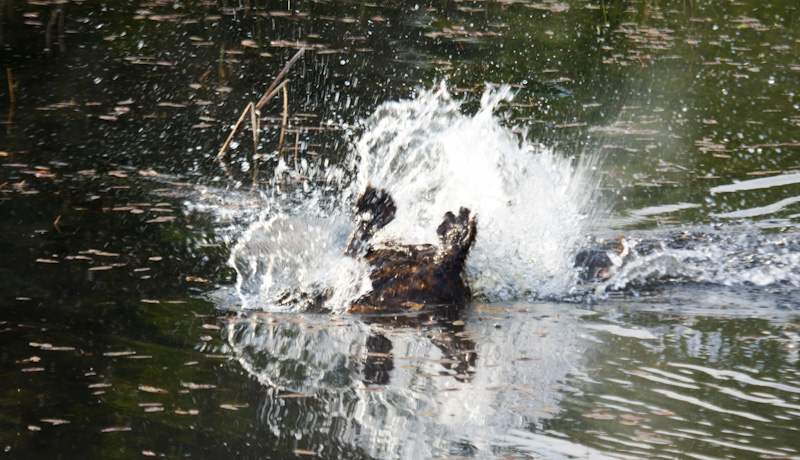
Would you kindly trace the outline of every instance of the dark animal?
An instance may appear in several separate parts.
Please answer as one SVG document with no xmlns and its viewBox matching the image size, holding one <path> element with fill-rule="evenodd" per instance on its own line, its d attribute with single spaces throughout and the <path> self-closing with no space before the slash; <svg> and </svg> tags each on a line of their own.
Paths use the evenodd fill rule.
<svg viewBox="0 0 800 460">
<path fill-rule="evenodd" d="M 660 251 L 682 249 L 693 249 L 708 243 L 723 244 L 727 235 L 699 232 L 679 231 L 665 234 L 659 237 L 639 238 L 621 236 L 606 240 L 593 240 L 588 247 L 581 249 L 576 255 L 574 265 L 578 270 L 580 281 L 588 284 L 606 281 L 622 266 L 639 257 L 646 256 Z M 611 255 L 615 256 L 616 264 L 611 260 Z M 761 246 L 761 244 L 754 244 L 754 246 Z M 741 260 L 746 259 L 743 254 Z"/>
<path fill-rule="evenodd" d="M 363 258 L 371 268 L 372 291 L 354 302 L 351 312 L 388 311 L 415 311 L 426 307 L 461 306 L 470 299 L 470 291 L 465 279 L 465 262 L 476 235 L 476 221 L 467 208 L 461 207 L 457 216 L 451 212 L 447 212 L 442 223 L 437 229 L 440 245 L 389 245 L 385 247 L 372 247 L 371 240 L 374 234 L 394 219 L 397 207 L 390 195 L 383 189 L 379 190 L 369 185 L 356 202 L 355 229 L 349 239 L 345 253 L 350 256 Z"/>
</svg>

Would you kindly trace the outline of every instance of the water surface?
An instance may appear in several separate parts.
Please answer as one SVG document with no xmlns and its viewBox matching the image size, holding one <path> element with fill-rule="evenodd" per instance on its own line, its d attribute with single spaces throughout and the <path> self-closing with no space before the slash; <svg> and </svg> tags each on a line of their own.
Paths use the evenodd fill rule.
<svg viewBox="0 0 800 460">
<path fill-rule="evenodd" d="M 419 4 L 324 2 L 30 2 L 7 0 L 0 8 L 1 58 L 14 89 L 0 85 L 4 137 L 0 138 L 0 454 L 9 458 L 293 458 L 800 458 L 798 195 L 798 11 L 792 1 L 766 4 L 658 2 L 432 2 Z M 363 286 L 363 267 L 341 257 L 355 197 L 368 181 L 390 188 L 402 210 L 381 238 L 426 242 L 444 212 L 467 204 L 479 214 L 479 237 L 468 268 L 476 299 L 457 316 L 359 317 L 341 312 Z M 240 142 L 234 152 L 240 174 L 231 180 L 214 159 L 247 102 L 256 101 L 299 48 L 306 50 L 287 75 L 285 140 L 279 152 L 284 105 L 282 93 L 263 108 L 259 152 L 265 156 L 253 181 L 252 143 Z M 570 264 L 576 250 L 596 239 L 625 238 L 628 245 L 670 241 L 686 230 L 689 243 L 627 259 L 602 283 L 581 284 Z M 325 312 L 308 312 L 309 299 L 325 298 Z"/>
</svg>

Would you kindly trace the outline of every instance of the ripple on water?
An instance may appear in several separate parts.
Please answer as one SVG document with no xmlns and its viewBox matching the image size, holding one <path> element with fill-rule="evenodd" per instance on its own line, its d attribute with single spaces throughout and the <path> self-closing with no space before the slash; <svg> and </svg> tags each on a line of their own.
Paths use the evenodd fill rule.
<svg viewBox="0 0 800 460">
<path fill-rule="evenodd" d="M 705 310 L 700 317 L 676 309 L 665 315 L 663 310 L 650 311 L 635 309 L 625 313 L 605 314 L 605 323 L 602 316 L 588 317 L 586 327 L 598 342 L 587 354 L 591 379 L 572 383 L 584 392 L 582 398 L 564 397 L 565 418 L 576 424 L 575 430 L 588 433 L 580 437 L 586 445 L 605 451 L 651 458 L 671 452 L 693 458 L 757 458 L 761 457 L 800 458 L 800 384 L 800 371 L 797 367 L 797 313 L 790 322 L 781 317 L 727 317 L 723 308 L 714 316 L 708 316 L 711 310 Z M 647 330 L 651 335 L 625 332 Z M 567 435 L 578 436 L 575 431 L 569 430 Z"/>
</svg>

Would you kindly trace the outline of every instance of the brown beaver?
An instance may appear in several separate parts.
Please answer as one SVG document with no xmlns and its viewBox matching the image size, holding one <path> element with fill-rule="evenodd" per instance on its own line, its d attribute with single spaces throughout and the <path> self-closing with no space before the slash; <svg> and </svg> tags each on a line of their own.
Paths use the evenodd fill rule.
<svg viewBox="0 0 800 460">
<path fill-rule="evenodd" d="M 354 302 L 350 312 L 389 311 L 415 311 L 426 307 L 461 306 L 470 299 L 470 291 L 465 279 L 465 261 L 476 236 L 476 219 L 470 217 L 470 209 L 461 207 L 457 216 L 451 212 L 447 212 L 442 223 L 437 229 L 440 245 L 406 245 L 394 244 L 378 248 L 372 246 L 370 240 L 375 233 L 395 218 L 396 206 L 390 195 L 384 190 L 369 185 L 356 202 L 355 229 L 349 238 L 345 254 L 365 260 L 371 267 L 372 291 Z"/>
</svg>

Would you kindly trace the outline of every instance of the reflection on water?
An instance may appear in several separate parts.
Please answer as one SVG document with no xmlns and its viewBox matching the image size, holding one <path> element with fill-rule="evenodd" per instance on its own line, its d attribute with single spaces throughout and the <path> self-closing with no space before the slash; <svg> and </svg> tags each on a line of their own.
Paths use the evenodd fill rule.
<svg viewBox="0 0 800 460">
<path fill-rule="evenodd" d="M 697 316 L 659 304 L 655 295 L 649 311 L 632 309 L 620 303 L 620 310 L 589 310 L 561 304 L 525 303 L 472 305 L 459 321 L 422 318 L 377 322 L 351 316 L 258 314 L 243 313 L 227 325 L 228 352 L 271 392 L 259 410 L 260 418 L 274 433 L 306 440 L 304 445 L 325 455 L 320 441 L 331 437 L 377 458 L 435 458 L 453 456 L 492 458 L 525 454 L 554 458 L 649 458 L 676 455 L 680 458 L 800 458 L 800 371 L 797 366 L 800 341 L 797 325 L 773 318 L 782 311 L 775 304 L 755 317 L 719 318 L 728 311 L 736 317 L 738 311 L 721 305 L 715 314 L 708 310 Z M 301 422 L 284 418 L 288 406 L 305 414 Z"/>
<path fill-rule="evenodd" d="M 0 456 L 11 458 L 355 458 L 648 458 L 741 459 L 800 458 L 798 267 L 797 42 L 797 3 L 566 0 L 561 2 L 352 2 L 160 1 L 120 2 L 0 0 L 0 59 L 6 69 L 0 89 L 0 260 Z M 473 265 L 473 275 L 496 300 L 527 295 L 505 287 L 564 293 L 575 287 L 568 254 L 586 229 L 583 204 L 595 183 L 577 180 L 568 157 L 594 162 L 602 191 L 614 206 L 609 219 L 589 227 L 598 233 L 680 226 L 712 234 L 712 241 L 629 261 L 600 295 L 581 305 L 531 302 L 471 304 L 459 318 L 419 318 L 409 321 L 288 313 L 255 314 L 239 308 L 309 301 L 284 284 L 309 281 L 310 292 L 357 282 L 329 280 L 325 271 L 349 225 L 348 205 L 325 200 L 343 189 L 327 188 L 306 210 L 297 206 L 326 181 L 320 166 L 336 168 L 355 185 L 342 200 L 350 203 L 365 179 L 392 179 L 409 218 L 389 236 L 434 238 L 430 221 L 468 197 L 481 216 L 486 239 L 473 255 L 500 258 L 506 266 Z M 279 228 L 273 218 L 289 209 L 304 218 L 333 218 L 327 231 L 307 234 L 331 256 L 302 258 L 306 270 L 281 279 L 262 256 L 239 267 L 273 274 L 241 288 L 257 295 L 225 302 L 207 301 L 202 294 L 236 282 L 224 261 L 246 229 Z M 266 109 L 260 151 L 269 157 L 264 180 L 298 185 L 251 193 L 230 191 L 213 158 L 246 102 L 257 98 L 300 45 L 308 49 L 291 73 L 285 122 L 282 96 Z M 428 105 L 444 114 L 436 135 L 410 123 L 412 136 L 363 137 L 371 113 L 390 135 L 399 125 L 383 102 L 412 100 L 443 78 L 453 94 L 447 103 Z M 403 163 L 372 163 L 367 177 L 353 177 L 349 154 L 359 138 L 398 151 L 375 159 L 418 159 L 403 177 Z M 303 245 L 290 230 L 277 246 L 256 236 L 242 252 L 257 255 Z M 516 98 L 497 102 L 493 120 L 479 106 L 485 88 L 509 84 Z M 276 152 L 282 125 L 292 128 L 283 153 Z M 435 185 L 456 183 L 462 177 L 466 183 L 429 196 Z M 283 289 L 259 299 L 263 281 Z M 632 236 L 659 240 L 661 232 Z M 430 180 L 415 188 L 420 171 Z M 425 146 L 417 157 L 407 146 Z"/>
<path fill-rule="evenodd" d="M 644 458 L 678 456 L 712 458 L 785 455 L 797 459 L 798 380 L 796 326 L 782 320 L 769 325 L 769 318 L 798 306 L 793 297 L 800 283 L 797 239 L 790 234 L 763 235 L 748 228 L 723 227 L 675 233 L 643 232 L 641 239 L 625 238 L 605 253 L 614 265 L 601 283 L 580 285 L 572 265 L 590 193 L 581 194 L 581 187 L 591 183 L 586 165 L 553 161 L 550 150 L 529 149 L 492 115 L 499 101 L 488 92 L 477 115 L 469 116 L 442 90 L 421 92 L 417 99 L 383 104 L 366 123 L 350 165 L 355 182 L 337 168 L 312 173 L 330 186 L 320 193 L 315 182 L 296 188 L 281 186 L 264 199 L 273 216 L 250 225 L 236 241 L 231 262 L 238 272 L 237 295 L 244 306 L 227 325 L 227 352 L 268 391 L 259 408 L 259 419 L 276 436 L 295 438 L 297 449 L 326 456 L 331 437 L 341 451 L 355 450 L 376 458 L 498 457 L 530 454 L 550 458 Z M 583 299 L 597 307 L 587 310 L 572 304 L 522 302 L 471 304 L 458 317 L 359 317 L 301 313 L 320 303 L 335 312 L 344 308 L 324 302 L 339 288 L 351 293 L 363 288 L 356 264 L 341 264 L 351 199 L 368 182 L 389 188 L 407 215 L 378 238 L 425 240 L 425 223 L 459 199 L 483 216 L 469 274 L 480 299 L 555 297 L 563 301 L 592 289 Z M 708 292 L 727 285 L 726 295 L 760 296 L 758 345 L 751 344 L 748 319 L 725 317 L 741 310 Z M 660 303 L 676 302 L 684 295 L 702 298 L 707 311 L 693 315 L 691 307 L 673 312 Z M 646 207 L 641 217 L 695 208 L 695 204 Z M 762 354 L 763 341 L 773 349 L 768 361 Z M 639 304 L 616 301 L 642 295 Z M 279 209 L 279 202 L 294 199 L 289 209 Z M 775 180 L 776 186 L 791 184 L 791 180 Z M 467 149 L 479 145 L 477 158 Z M 507 287 L 492 291 L 492 282 Z"/>
<path fill-rule="evenodd" d="M 462 319 L 408 318 L 388 318 L 375 322 L 378 318 L 337 317 L 306 315 L 245 315 L 228 324 L 229 351 L 249 373 L 277 393 L 260 411 L 265 422 L 276 432 L 301 428 L 287 426 L 276 406 L 288 397 L 310 400 L 307 409 L 321 415 L 314 424 L 302 427 L 305 436 L 326 435 L 334 424 L 341 439 L 379 458 L 426 458 L 470 452 L 487 455 L 497 436 L 516 428 L 539 427 L 559 412 L 558 405 L 564 391 L 576 391 L 563 384 L 567 374 L 579 367 L 582 344 L 576 325 L 579 312 L 560 314 L 553 305 L 481 305 Z"/>
<path fill-rule="evenodd" d="M 745 307 L 743 317 L 725 319 L 728 309 L 720 304 L 716 313 L 707 310 L 700 316 L 694 316 L 674 307 L 656 306 L 648 313 L 626 309 L 606 315 L 611 323 L 644 326 L 654 335 L 651 340 L 607 332 L 594 334 L 600 343 L 586 359 L 594 369 L 590 374 L 592 380 L 574 384 L 591 397 L 587 399 L 569 398 L 563 402 L 567 413 L 564 420 L 572 420 L 587 428 L 583 440 L 592 439 L 592 444 L 614 451 L 649 458 L 669 453 L 696 458 L 784 458 L 800 457 L 799 429 L 800 375 L 797 365 L 798 326 L 783 319 L 783 311 L 778 305 L 759 311 Z M 741 314 L 743 310 L 734 308 L 731 315 Z"/>
</svg>

